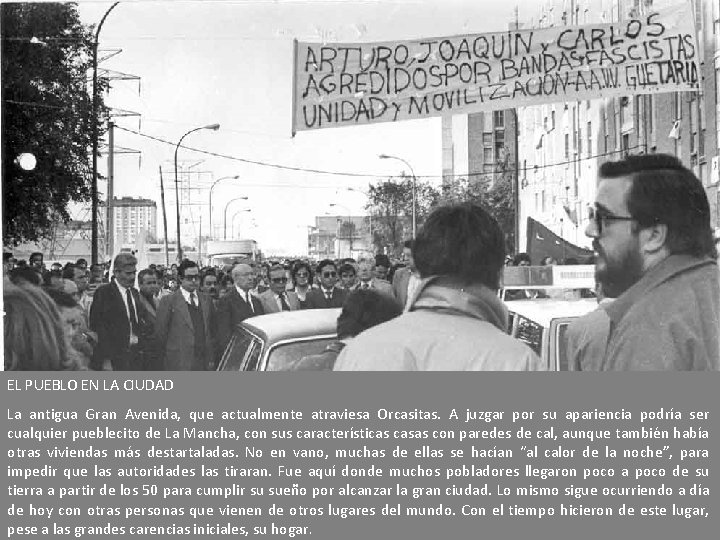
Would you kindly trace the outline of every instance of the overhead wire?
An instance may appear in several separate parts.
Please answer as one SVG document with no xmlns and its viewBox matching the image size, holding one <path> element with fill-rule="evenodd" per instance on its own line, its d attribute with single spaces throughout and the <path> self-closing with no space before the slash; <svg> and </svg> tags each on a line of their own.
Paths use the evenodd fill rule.
<svg viewBox="0 0 720 540">
<path fill-rule="evenodd" d="M 376 178 L 384 175 L 326 170 L 285 165 L 243 158 L 182 145 L 184 149 L 211 156 L 265 167 L 317 174 L 363 178 Z M 512 167 L 506 172 L 520 172 L 533 171 L 567 165 L 602 157 L 623 153 L 643 147 L 643 145 L 636 145 L 629 148 L 594 154 L 549 164 Z M 419 179 L 423 178 L 432 179 L 453 177 L 454 178 L 465 178 L 475 176 L 487 176 L 493 174 L 492 172 L 473 172 L 468 174 L 438 175 L 414 175 Z M 157 137 L 119 126 L 115 128 L 149 139 L 175 147 L 176 143 Z"/>
</svg>

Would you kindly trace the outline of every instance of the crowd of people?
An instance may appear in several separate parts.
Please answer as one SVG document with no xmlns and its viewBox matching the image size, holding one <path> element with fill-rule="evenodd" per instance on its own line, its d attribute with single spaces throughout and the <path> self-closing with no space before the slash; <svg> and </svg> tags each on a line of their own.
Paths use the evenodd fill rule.
<svg viewBox="0 0 720 540">
<path fill-rule="evenodd" d="M 201 267 L 187 259 L 169 269 L 152 265 L 138 271 L 136 257 L 122 252 L 109 268 L 82 260 L 45 270 L 42 254 L 34 253 L 25 265 L 5 255 L 5 369 L 184 370 L 213 370 L 232 337 L 236 324 L 254 315 L 306 309 L 343 308 L 338 322 L 338 340 L 320 355 L 297 360 L 297 369 L 380 370 L 545 370 L 545 365 L 529 347 L 507 334 L 508 311 L 498 291 L 504 265 L 529 265 L 529 256 L 519 253 L 510 263 L 505 252 L 504 236 L 496 220 L 481 206 L 468 203 L 438 207 L 431 213 L 415 238 L 404 243 L 402 263 L 392 264 L 386 255 L 354 260 L 239 261 L 230 268 Z M 716 370 L 720 368 L 720 277 L 707 197 L 700 181 L 673 156 L 643 154 L 601 166 L 597 194 L 586 233 L 594 242 L 599 308 L 570 327 L 568 349 L 571 364 L 577 370 Z"/>
<path fill-rule="evenodd" d="M 131 253 L 121 253 L 107 264 L 89 265 L 84 258 L 62 266 L 56 262 L 47 269 L 41 252 L 31 254 L 28 262 L 15 260 L 11 253 L 5 252 L 4 263 L 6 313 L 20 315 L 33 309 L 56 322 L 63 333 L 43 332 L 26 333 L 39 343 L 35 346 L 17 340 L 26 334 L 16 329 L 27 316 L 6 327 L 6 369 L 179 370 L 212 370 L 231 338 L 235 325 L 248 317 L 274 312 L 342 306 L 353 291 L 362 289 L 367 295 L 349 306 L 351 312 L 359 305 L 369 306 L 367 294 L 382 293 L 400 313 L 402 307 L 389 281 L 397 269 L 402 268 L 406 279 L 412 275 L 412 266 L 402 259 L 393 263 L 384 253 L 373 258 L 312 261 L 308 260 L 242 261 L 228 267 L 202 267 L 189 259 L 169 266 L 151 265 L 139 270 L 137 258 Z M 43 357 L 45 350 L 54 350 L 61 360 Z M 26 297 L 23 309 L 17 307 L 20 297 Z M 62 336 L 62 347 L 54 344 Z"/>
</svg>

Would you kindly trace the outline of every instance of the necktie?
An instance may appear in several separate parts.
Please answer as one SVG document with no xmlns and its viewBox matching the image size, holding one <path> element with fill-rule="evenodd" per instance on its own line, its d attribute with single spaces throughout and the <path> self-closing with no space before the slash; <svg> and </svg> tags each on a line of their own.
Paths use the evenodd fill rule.
<svg viewBox="0 0 720 540">
<path fill-rule="evenodd" d="M 195 294 L 196 293 L 192 292 L 190 294 L 190 302 L 193 307 L 197 307 L 197 303 L 196 299 Z"/>
<path fill-rule="evenodd" d="M 330 291 L 326 291 L 325 294 L 326 300 L 330 301 L 332 298 L 332 292 Z"/>
<path fill-rule="evenodd" d="M 287 302 L 283 293 L 279 293 L 279 297 L 281 304 L 281 306 L 283 311 L 290 311 L 290 307 Z"/>
<path fill-rule="evenodd" d="M 251 296 L 249 292 L 246 292 L 246 301 L 249 306 L 251 311 L 254 313 L 254 309 L 253 304 L 251 298 Z"/>
<path fill-rule="evenodd" d="M 368 282 L 364 282 L 362 288 L 364 289 L 368 289 L 369 287 L 369 286 Z"/>
<path fill-rule="evenodd" d="M 130 288 L 126 288 L 126 296 L 128 307 L 130 324 L 131 326 L 131 330 L 133 334 L 137 334 L 137 321 L 134 304 Z"/>
</svg>

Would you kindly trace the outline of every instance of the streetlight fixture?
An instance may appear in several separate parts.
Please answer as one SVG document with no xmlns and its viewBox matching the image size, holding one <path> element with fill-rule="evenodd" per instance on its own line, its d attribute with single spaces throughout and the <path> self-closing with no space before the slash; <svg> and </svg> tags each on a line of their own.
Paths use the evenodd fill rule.
<svg viewBox="0 0 720 540">
<path fill-rule="evenodd" d="M 92 123 L 92 173 L 91 196 L 91 264 L 98 264 L 98 209 L 99 205 L 98 186 L 97 158 L 98 150 L 98 125 L 97 116 L 98 104 L 97 65 L 98 45 L 100 32 L 107 17 L 110 13 L 120 2 L 115 2 L 104 14 L 96 30 L 92 47 L 92 111 L 91 119 Z M 110 206 L 111 201 L 109 201 L 105 211 L 110 212 Z"/>
<path fill-rule="evenodd" d="M 208 125 L 195 128 L 187 132 L 181 137 L 176 146 L 174 156 L 174 173 L 175 181 L 176 203 L 176 208 L 177 220 L 176 224 L 177 228 L 177 257 L 178 263 L 182 262 L 182 252 L 180 228 L 180 205 L 178 181 L 178 170 L 177 159 L 179 147 L 181 146 L 183 140 L 189 135 L 194 132 L 205 129 L 216 131 L 221 127 L 218 123 Z"/>
<path fill-rule="evenodd" d="M 213 233 L 212 210 L 212 197 L 213 187 L 221 181 L 227 179 L 232 179 L 236 180 L 239 179 L 239 174 L 234 176 L 228 176 L 222 177 L 214 181 L 210 188 L 209 195 L 209 217 L 210 237 L 212 240 Z"/>
<path fill-rule="evenodd" d="M 412 230 L 413 240 L 416 236 L 416 183 L 417 179 L 413 169 L 411 165 L 405 160 L 399 157 L 385 154 L 380 154 L 378 157 L 381 159 L 394 159 L 400 161 L 406 165 L 407 165 L 411 172 L 412 176 Z"/>
<path fill-rule="evenodd" d="M 226 204 L 224 214 L 224 239 L 227 240 L 227 215 L 228 209 L 231 203 L 240 200 L 246 200 L 249 198 L 245 196 L 242 197 L 239 197 L 232 199 Z M 252 209 L 246 209 L 245 210 L 249 211 Z"/>
<path fill-rule="evenodd" d="M 231 220 L 231 232 L 234 233 L 234 225 L 236 218 L 240 215 L 245 212 L 249 212 L 252 210 L 248 208 L 238 210 L 233 216 Z"/>
<path fill-rule="evenodd" d="M 336 203 L 330 203 L 329 206 L 332 207 L 338 207 L 343 209 L 347 211 L 347 223 L 351 224 L 348 225 L 349 247 L 349 256 L 352 257 L 352 245 L 353 227 L 350 210 L 346 206 Z M 341 225 L 340 229 L 343 227 Z M 338 236 L 338 241 L 340 240 Z"/>
</svg>

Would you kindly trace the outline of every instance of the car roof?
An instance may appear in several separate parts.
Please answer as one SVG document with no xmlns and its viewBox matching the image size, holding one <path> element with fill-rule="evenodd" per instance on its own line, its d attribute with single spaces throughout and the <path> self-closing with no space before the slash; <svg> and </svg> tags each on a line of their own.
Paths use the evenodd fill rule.
<svg viewBox="0 0 720 540">
<path fill-rule="evenodd" d="M 532 299 L 508 301 L 506 303 L 508 310 L 533 321 L 540 324 L 545 327 L 549 327 L 552 320 L 563 318 L 574 318 L 582 316 L 598 308 L 597 298 L 588 298 L 586 299 L 569 300 L 547 299 Z"/>
<path fill-rule="evenodd" d="M 257 316 L 245 320 L 240 324 L 255 333 L 263 335 L 275 342 L 281 340 L 320 335 L 336 334 L 337 320 L 342 308 L 330 308 L 328 309 L 309 309 L 293 311 L 288 311 Z"/>
</svg>

